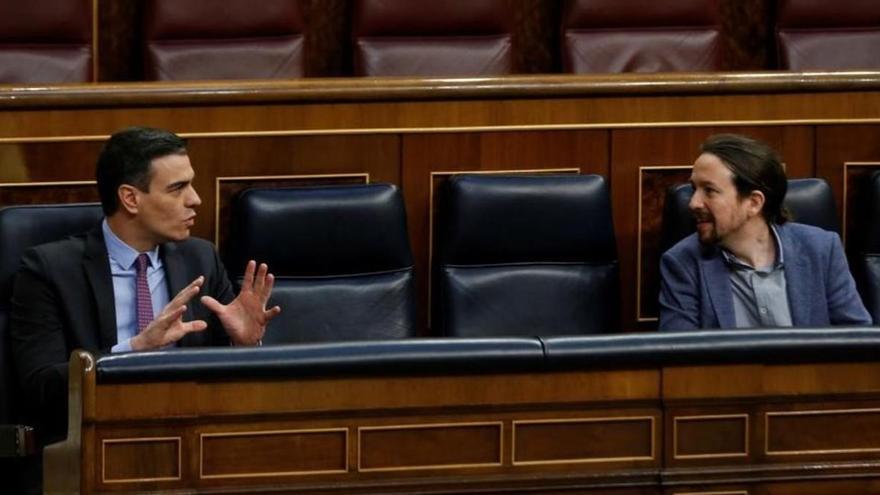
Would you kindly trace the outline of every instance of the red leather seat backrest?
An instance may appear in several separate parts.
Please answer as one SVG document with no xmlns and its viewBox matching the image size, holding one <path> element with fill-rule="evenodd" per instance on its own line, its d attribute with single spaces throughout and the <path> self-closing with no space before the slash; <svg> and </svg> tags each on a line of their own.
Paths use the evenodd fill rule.
<svg viewBox="0 0 880 495">
<path fill-rule="evenodd" d="M 563 71 L 577 73 L 659 72 L 676 71 L 711 71 L 721 69 L 719 0 L 674 0 L 652 1 L 612 0 L 567 0 L 564 8 L 561 34 Z"/>
<path fill-rule="evenodd" d="M 144 17 L 145 67 L 145 78 L 149 80 L 246 79 L 292 78 L 302 77 L 304 70 L 304 22 L 301 0 L 146 0 Z"/>
<path fill-rule="evenodd" d="M 777 0 L 777 36 L 780 68 L 792 70 L 810 70 L 875 69 L 880 68 L 880 3 L 876 0 L 849 0 L 841 1 L 819 0 Z"/>
<path fill-rule="evenodd" d="M 456 76 L 501 75 L 513 72 L 512 42 L 512 18 L 510 0 L 433 0 L 429 2 L 419 2 L 411 0 L 356 0 L 353 24 L 354 48 L 354 74 L 362 76 Z"/>
<path fill-rule="evenodd" d="M 10 84 L 87 82 L 93 80 L 93 2 L 89 0 L 31 0 L 23 1 L 9 0 L 0 2 L 0 82 Z"/>
</svg>

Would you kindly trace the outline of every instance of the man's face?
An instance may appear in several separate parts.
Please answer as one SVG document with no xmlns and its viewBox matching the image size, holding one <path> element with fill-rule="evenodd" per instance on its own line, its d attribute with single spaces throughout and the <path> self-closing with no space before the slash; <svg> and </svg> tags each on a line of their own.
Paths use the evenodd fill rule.
<svg viewBox="0 0 880 495">
<path fill-rule="evenodd" d="M 189 157 L 184 154 L 171 154 L 151 160 L 151 178 L 148 192 L 138 191 L 139 198 L 137 219 L 145 237 L 157 244 L 169 241 L 180 241 L 189 237 L 196 213 L 193 209 L 202 203 L 192 184 L 194 173 Z"/>
<path fill-rule="evenodd" d="M 689 203 L 689 209 L 694 216 L 697 223 L 697 231 L 700 242 L 704 244 L 724 244 L 726 240 L 737 234 L 749 218 L 750 202 L 748 198 L 740 198 L 733 180 L 733 174 L 716 155 L 704 152 L 695 161 L 691 177 L 694 193 Z"/>
</svg>

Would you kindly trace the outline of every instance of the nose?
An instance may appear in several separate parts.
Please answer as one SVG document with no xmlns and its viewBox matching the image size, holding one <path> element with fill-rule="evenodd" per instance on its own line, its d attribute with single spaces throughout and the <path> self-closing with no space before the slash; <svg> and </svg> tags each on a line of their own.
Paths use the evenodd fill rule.
<svg viewBox="0 0 880 495">
<path fill-rule="evenodd" d="M 697 190 L 695 190 L 688 203 L 688 208 L 692 211 L 700 209 L 703 207 L 703 201 L 701 193 Z"/>
<path fill-rule="evenodd" d="M 201 200 L 198 194 L 192 185 L 188 186 L 187 207 L 193 207 L 201 205 Z"/>
</svg>

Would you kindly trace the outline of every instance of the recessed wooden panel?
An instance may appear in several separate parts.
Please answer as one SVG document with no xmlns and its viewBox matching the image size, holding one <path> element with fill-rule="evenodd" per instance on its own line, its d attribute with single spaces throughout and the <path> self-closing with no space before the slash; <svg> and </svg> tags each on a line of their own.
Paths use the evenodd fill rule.
<svg viewBox="0 0 880 495">
<path fill-rule="evenodd" d="M 359 428 L 359 471 L 372 471 L 411 470 L 433 468 L 458 468 L 496 466 L 501 465 L 502 445 L 502 423 L 477 423 L 367 427 Z"/>
<path fill-rule="evenodd" d="M 54 182 L 14 183 L 0 184 L 0 206 L 5 206 L 35 204 L 54 204 L 99 202 L 100 198 L 94 181 L 72 181 L 70 182 Z"/>
<path fill-rule="evenodd" d="M 773 412 L 767 412 L 765 421 L 766 437 L 766 454 L 771 455 L 796 455 L 880 452 L 880 409 L 854 409 L 848 410 Z"/>
<path fill-rule="evenodd" d="M 678 459 L 704 459 L 715 458 L 744 457 L 748 456 L 748 447 L 749 427 L 748 414 L 740 415 L 682 416 L 673 418 L 673 458 Z"/>
<path fill-rule="evenodd" d="M 205 478 L 231 478 L 296 475 L 332 473 L 342 473 L 347 471 L 347 429 L 338 429 L 266 431 L 201 434 L 201 456 L 200 477 Z"/>
<path fill-rule="evenodd" d="M 659 261 L 662 254 L 661 242 L 663 213 L 667 189 L 689 181 L 691 165 L 663 167 L 640 167 L 640 190 L 638 242 L 639 256 L 636 277 L 638 300 L 638 321 L 654 321 L 658 314 L 659 274 Z"/>
<path fill-rule="evenodd" d="M 513 426 L 513 464 L 588 463 L 623 461 L 649 461 L 654 459 L 654 417 L 638 417 L 636 418 L 593 418 L 579 419 L 514 421 Z"/>
<path fill-rule="evenodd" d="M 113 483 L 180 480 L 181 476 L 181 437 L 163 437 L 161 438 L 144 438 L 106 439 L 102 441 L 102 479 L 104 483 Z"/>
<path fill-rule="evenodd" d="M 215 188 L 216 193 L 215 204 L 215 243 L 222 254 L 224 244 L 229 232 L 232 214 L 232 202 L 239 193 L 250 188 L 273 188 L 362 184 L 370 183 L 369 174 L 363 173 L 357 174 L 331 174 L 271 176 L 217 177 Z"/>
</svg>

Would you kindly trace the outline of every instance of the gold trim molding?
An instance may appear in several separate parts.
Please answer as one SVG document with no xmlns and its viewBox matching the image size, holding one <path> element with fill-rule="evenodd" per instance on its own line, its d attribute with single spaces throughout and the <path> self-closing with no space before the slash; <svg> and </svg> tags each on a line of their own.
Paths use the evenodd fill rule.
<svg viewBox="0 0 880 495">
<path fill-rule="evenodd" d="M 101 444 L 101 473 L 102 483 L 106 484 L 147 482 L 170 481 L 178 481 L 182 479 L 182 436 L 170 436 L 168 437 L 140 437 L 124 438 L 102 439 Z M 131 478 L 133 479 L 118 479 L 108 480 L 106 470 L 106 450 L 107 444 L 137 443 L 156 442 L 167 442 L 172 441 L 177 442 L 177 477 Z"/>
<path fill-rule="evenodd" d="M 770 450 L 769 444 L 770 426 L 770 420 L 774 417 L 797 416 L 824 416 L 873 413 L 880 414 L 880 408 L 865 408 L 863 409 L 810 410 L 796 411 L 768 411 L 764 413 L 764 424 L 765 454 L 769 456 L 792 455 L 846 454 L 849 453 L 871 453 L 880 452 L 880 447 L 862 448 L 825 449 L 803 450 Z"/>
<path fill-rule="evenodd" d="M 673 459 L 708 459 L 723 458 L 746 457 L 749 455 L 749 435 L 750 427 L 748 414 L 721 414 L 717 415 L 705 415 L 675 416 L 673 419 Z M 743 444 L 745 449 L 744 452 L 736 452 L 717 454 L 679 454 L 678 435 L 678 426 L 679 422 L 713 420 L 717 419 L 743 419 L 744 427 L 744 435 Z"/>
</svg>

